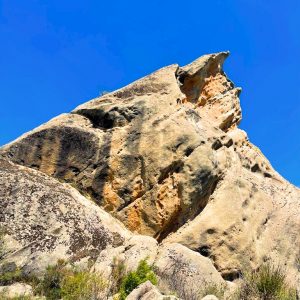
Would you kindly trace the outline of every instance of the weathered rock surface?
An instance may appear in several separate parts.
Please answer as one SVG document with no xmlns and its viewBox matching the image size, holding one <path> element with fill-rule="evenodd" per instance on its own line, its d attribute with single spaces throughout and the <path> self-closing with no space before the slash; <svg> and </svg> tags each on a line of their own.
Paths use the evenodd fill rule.
<svg viewBox="0 0 300 300">
<path fill-rule="evenodd" d="M 70 113 L 59 116 L 0 149 L 0 157 L 42 172 L 70 184 L 122 222 L 133 232 L 151 236 L 167 245 L 181 244 L 191 250 L 183 250 L 185 256 L 207 256 L 225 280 L 235 280 L 243 268 L 255 268 L 261 263 L 269 259 L 285 264 L 292 279 L 296 279 L 300 245 L 300 191 L 285 180 L 275 171 L 259 149 L 250 143 L 245 132 L 237 127 L 242 117 L 239 99 L 240 88 L 235 88 L 222 69 L 223 62 L 229 53 L 224 52 L 201 57 L 185 67 L 173 65 L 161 69 L 123 88 L 83 104 Z M 79 194 L 63 199 L 56 195 L 49 197 L 47 204 L 34 192 L 29 192 L 22 188 L 22 181 L 36 171 L 21 169 L 13 175 L 6 171 L 6 177 L 1 180 L 5 214 L 5 218 L 18 219 L 16 225 L 11 221 L 12 244 L 21 245 L 20 257 L 29 257 L 41 232 L 44 241 L 39 247 L 51 252 L 52 247 L 62 247 L 61 253 L 71 254 L 73 246 L 78 250 L 74 252 L 95 251 L 98 267 L 105 261 L 110 261 L 113 252 L 126 257 L 127 245 L 133 237 L 113 218 Z M 81 225 L 73 228 L 74 221 L 62 217 L 59 206 L 72 200 L 76 209 L 72 210 Z M 132 243 L 140 250 L 135 257 L 141 257 L 140 253 L 148 253 L 153 249 L 152 261 L 160 260 L 156 257 L 157 245 L 140 249 L 140 242 L 136 240 Z M 16 203 L 15 193 L 22 193 L 22 199 L 32 199 L 34 206 L 28 207 Z M 64 231 L 55 234 L 57 218 L 66 224 Z M 74 191 L 53 180 L 59 189 Z M 73 234 L 79 238 L 78 242 L 73 242 Z M 41 221 L 48 225 L 41 230 Z M 159 247 L 159 253 L 165 249 L 164 245 Z M 102 237 L 103 229 L 108 242 Z M 29 225 L 33 234 L 30 239 Z M 47 190 L 52 191 L 52 182 Z M 10 169 L 21 168 L 11 165 Z M 68 215 L 69 207 L 64 211 Z M 38 208 L 40 212 L 32 214 Z M 15 182 L 10 186 L 9 180 Z"/>
<path fill-rule="evenodd" d="M 166 293 L 169 293 L 176 290 L 178 296 L 183 299 L 194 299 L 199 293 L 199 288 L 212 284 L 223 285 L 224 281 L 219 272 L 215 268 L 210 260 L 196 252 L 191 250 L 180 244 L 165 244 L 160 247 L 155 263 L 156 271 L 160 279 L 160 289 Z"/>
<path fill-rule="evenodd" d="M 5 231 L 5 252 L 1 261 L 2 269 L 10 268 L 12 272 L 14 268 L 19 267 L 26 273 L 38 273 L 44 270 L 48 265 L 55 264 L 58 259 L 63 259 L 78 262 L 84 258 L 96 260 L 101 252 L 110 249 L 133 244 L 136 239 L 141 243 L 129 249 L 132 257 L 137 257 L 141 250 L 145 255 L 140 255 L 142 260 L 148 255 L 143 246 L 146 240 L 149 246 L 153 245 L 155 254 L 156 241 L 149 237 L 138 237 L 126 230 L 122 223 L 118 221 L 91 201 L 84 197 L 72 187 L 35 170 L 20 166 L 4 160 L 0 160 L 0 225 Z"/>
</svg>

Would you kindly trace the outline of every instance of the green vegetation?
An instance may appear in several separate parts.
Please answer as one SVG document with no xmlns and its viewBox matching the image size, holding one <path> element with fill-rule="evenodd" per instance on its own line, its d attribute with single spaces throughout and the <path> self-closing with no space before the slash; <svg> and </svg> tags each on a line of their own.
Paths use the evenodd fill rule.
<svg viewBox="0 0 300 300">
<path fill-rule="evenodd" d="M 45 273 L 43 278 L 39 281 L 35 287 L 35 291 L 37 294 L 45 296 L 47 299 L 51 300 L 60 299 L 62 295 L 61 290 L 62 283 L 63 279 L 72 271 L 66 268 L 66 262 L 62 260 L 59 260 L 56 265 L 52 266 L 48 266 Z"/>
<path fill-rule="evenodd" d="M 111 276 L 106 282 L 100 273 L 91 272 L 89 268 L 82 269 L 69 264 L 63 260 L 59 260 L 56 265 L 48 266 L 43 277 L 39 279 L 35 277 L 24 276 L 20 270 L 13 264 L 8 263 L 0 275 L 0 285 L 8 285 L 14 282 L 22 282 L 30 284 L 33 288 L 36 296 L 44 297 L 48 300 L 55 300 L 59 299 L 68 300 L 87 300 L 91 299 L 96 300 L 104 299 L 114 295 L 116 300 L 125 300 L 128 295 L 137 287 L 148 280 L 153 284 L 156 285 L 158 281 L 155 273 L 152 267 L 148 264 L 146 259 L 140 261 L 136 270 L 130 272 L 126 272 L 126 267 L 123 262 L 115 258 L 112 265 L 112 271 Z M 231 296 L 225 294 L 226 286 L 213 283 L 204 284 L 200 291 L 197 282 L 187 290 L 185 281 L 181 279 L 181 285 L 176 285 L 176 291 L 183 295 L 179 296 L 183 299 L 200 299 L 206 295 L 215 295 L 218 299 L 237 300 L 297 300 L 297 295 L 296 290 L 288 285 L 285 271 L 280 267 L 269 263 L 264 264 L 256 271 L 246 273 L 240 281 L 239 288 Z M 33 297 L 24 296 L 12 298 L 15 300 L 29 300 Z M 2 292 L 0 295 L 0 299 L 7 300 L 7 296 Z M 176 276 L 170 280 L 177 280 Z"/>
<path fill-rule="evenodd" d="M 239 292 L 239 299 L 242 300 L 250 299 L 273 300 L 296 300 L 297 298 L 296 290 L 288 285 L 286 278 L 286 273 L 281 267 L 273 265 L 270 263 L 266 263 L 261 266 L 257 271 L 247 274 L 246 275 L 242 285 Z"/>
<path fill-rule="evenodd" d="M 13 263 L 4 263 L 1 265 L 0 274 L 0 286 L 5 286 L 21 280 L 22 278 L 22 273 L 20 269 Z M 5 250 L 6 250 L 4 238 L 5 234 L 5 229 L 1 227 L 0 228 L 0 263 L 3 259 L 5 254 Z"/>
<path fill-rule="evenodd" d="M 101 275 L 84 271 L 78 271 L 66 276 L 62 282 L 61 291 L 62 298 L 65 300 L 75 300 L 79 299 L 83 300 L 98 299 L 103 299 L 102 296 L 104 294 L 107 283 L 103 279 Z"/>
<path fill-rule="evenodd" d="M 32 297 L 30 296 L 21 296 L 10 298 L 12 297 L 7 297 L 5 294 L 7 293 L 3 292 L 1 293 L 0 294 L 0 299 L 3 300 L 32 300 Z"/>
<path fill-rule="evenodd" d="M 55 299 L 74 300 L 78 299 L 85 300 L 93 299 L 97 300 L 103 299 L 103 294 L 106 284 L 101 275 L 93 273 L 86 269 L 82 270 L 75 267 L 69 267 L 65 261 L 59 260 L 56 265 L 48 267 L 44 276 L 36 286 L 35 289 L 35 293 L 39 295 L 45 296 L 47 300 L 57 300 Z"/>
<path fill-rule="evenodd" d="M 120 300 L 124 300 L 130 292 L 144 282 L 148 280 L 157 285 L 157 279 L 152 269 L 145 260 L 140 261 L 136 270 L 126 273 L 126 268 L 124 264 L 118 260 L 114 258 L 111 277 L 108 282 L 104 280 L 101 274 L 92 272 L 88 269 L 81 269 L 71 265 L 60 259 L 56 265 L 48 266 L 43 277 L 39 279 L 35 277 L 25 277 L 19 269 L 12 271 L 3 273 L 0 278 L 0 285 L 7 285 L 16 282 L 22 282 L 27 283 L 33 286 L 35 295 L 46 297 L 47 300 L 55 300 L 59 299 L 68 300 L 91 300 L 89 299 L 98 300 L 105 299 L 114 294 L 118 295 L 116 299 Z M 30 300 L 30 297 L 18 297 L 14 300 Z M 2 293 L 0 299 L 6 300 L 5 294 Z"/>
<path fill-rule="evenodd" d="M 112 271 L 110 281 L 110 294 L 113 295 L 119 292 L 120 287 L 122 283 L 123 278 L 126 276 L 126 267 L 124 263 L 117 258 L 115 256 L 113 260 Z"/>
<path fill-rule="evenodd" d="M 149 266 L 145 258 L 144 260 L 140 261 L 136 271 L 129 272 L 123 279 L 121 283 L 121 285 L 119 293 L 119 299 L 122 300 L 126 299 L 126 298 L 130 293 L 133 290 L 137 287 L 142 283 L 146 282 L 148 279 L 152 284 L 156 285 L 157 283 L 157 278 L 151 266 Z"/>
<path fill-rule="evenodd" d="M 22 274 L 20 269 L 16 268 L 8 271 L 2 272 L 0 274 L 0 286 L 5 286 L 22 280 Z"/>
</svg>

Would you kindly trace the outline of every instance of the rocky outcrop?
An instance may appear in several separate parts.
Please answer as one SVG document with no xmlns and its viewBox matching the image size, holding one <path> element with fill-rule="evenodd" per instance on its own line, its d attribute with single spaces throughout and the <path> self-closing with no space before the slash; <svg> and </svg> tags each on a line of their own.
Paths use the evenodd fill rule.
<svg viewBox="0 0 300 300">
<path fill-rule="evenodd" d="M 33 168 L 70 183 L 97 202 L 101 206 L 115 215 L 132 231 L 153 236 L 160 240 L 190 219 L 194 218 L 204 208 L 222 173 L 222 169 L 218 167 L 213 148 L 218 147 L 217 137 L 225 139 L 223 143 L 229 145 L 232 140 L 226 138 L 223 131 L 236 126 L 240 119 L 240 112 L 237 96 L 239 92 L 227 78 L 221 69 L 222 64 L 227 52 L 215 55 L 204 56 L 189 66 L 183 68 L 173 65 L 162 69 L 122 89 L 91 101 L 78 107 L 70 114 L 65 114 L 54 119 L 3 148 L 1 152 L 2 156 L 15 162 Z M 221 102 L 219 96 L 223 96 L 228 100 Z"/>
<path fill-rule="evenodd" d="M 33 245 L 43 237 L 44 242 L 36 245 L 50 252 L 59 245 L 65 255 L 84 252 L 93 252 L 97 266 L 111 260 L 111 252 L 126 257 L 127 245 L 132 244 L 132 249 L 139 248 L 136 258 L 152 251 L 151 260 L 163 262 L 156 254 L 158 246 L 154 240 L 140 247 L 142 242 L 119 224 L 115 218 L 121 221 L 132 232 L 154 237 L 160 244 L 158 252 L 174 249 L 169 245 L 176 245 L 177 250 L 184 245 L 183 256 L 202 263 L 205 256 L 225 279 L 231 281 L 238 278 L 244 268 L 255 268 L 264 261 L 270 259 L 283 263 L 288 269 L 292 279 L 297 278 L 300 238 L 300 191 L 285 180 L 275 171 L 259 149 L 250 143 L 245 132 L 237 127 L 242 118 L 239 98 L 240 90 L 227 77 L 222 68 L 227 52 L 202 56 L 187 66 L 172 65 L 161 69 L 123 88 L 80 105 L 70 113 L 59 116 L 0 149 L 0 157 L 31 169 L 2 162 L 9 170 L 2 181 L 5 205 L 5 218 L 18 219 L 17 224 L 26 224 L 23 228 L 11 223 L 12 243 L 20 245 L 20 257 L 34 250 Z M 35 192 L 29 192 L 22 188 L 22 181 L 32 174 L 37 174 L 50 195 L 55 189 L 65 191 L 49 197 Z M 30 207 L 20 207 L 14 195 L 22 192 L 22 199 L 31 199 L 34 204 Z M 63 210 L 67 215 L 72 206 L 73 217 L 61 216 Z M 74 228 L 72 218 L 80 219 L 79 225 Z M 36 180 L 31 181 L 32 190 L 38 189 Z M 65 226 L 64 232 L 56 226 L 58 221 Z M 72 185 L 83 195 L 78 194 L 66 184 Z M 48 225 L 44 229 L 39 225 L 41 220 Z M 45 175 L 57 178 L 60 182 L 50 178 Z M 28 235 L 29 225 L 33 234 Z M 101 208 L 109 212 L 111 216 L 105 213 Z M 22 243 L 26 238 L 29 244 Z"/>
</svg>

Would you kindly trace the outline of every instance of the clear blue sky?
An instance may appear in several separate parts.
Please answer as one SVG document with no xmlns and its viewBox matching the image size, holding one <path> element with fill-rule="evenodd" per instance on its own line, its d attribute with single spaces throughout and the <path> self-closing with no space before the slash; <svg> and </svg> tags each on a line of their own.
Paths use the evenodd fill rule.
<svg viewBox="0 0 300 300">
<path fill-rule="evenodd" d="M 300 49 L 300 1 L 256 0 L 171 1 L 165 0 L 138 1 L 64 0 L 0 0 L 0 97 L 1 101 L 0 118 L 0 145 L 7 143 L 27 131 L 63 112 L 68 112 L 78 105 L 98 95 L 100 91 L 116 89 L 163 66 L 174 63 L 186 64 L 203 54 L 225 50 L 231 50 L 231 55 L 225 65 L 225 71 L 236 85 L 243 88 L 241 99 L 244 116 L 241 127 L 247 131 L 251 141 L 259 147 L 279 172 L 296 185 L 300 186 Z"/>
</svg>

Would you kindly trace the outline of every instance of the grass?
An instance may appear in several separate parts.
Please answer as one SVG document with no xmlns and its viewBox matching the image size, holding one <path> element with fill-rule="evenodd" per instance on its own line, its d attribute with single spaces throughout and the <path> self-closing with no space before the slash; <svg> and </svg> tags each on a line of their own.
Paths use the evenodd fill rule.
<svg viewBox="0 0 300 300">
<path fill-rule="evenodd" d="M 124 263 L 120 260 L 118 258 L 114 257 L 113 259 L 112 270 L 111 275 L 109 280 L 110 282 L 110 294 L 113 295 L 117 293 L 118 293 L 119 290 L 123 280 L 126 275 L 126 267 Z"/>
<path fill-rule="evenodd" d="M 60 260 L 54 265 L 48 266 L 43 277 L 39 279 L 35 277 L 30 278 L 23 276 L 19 270 L 2 274 L 2 283 L 10 284 L 17 281 L 21 282 L 25 282 L 33 286 L 34 294 L 40 296 L 44 297 L 48 300 L 55 300 L 59 299 L 68 300 L 91 300 L 100 300 L 105 299 L 117 293 L 117 300 L 124 300 L 130 293 L 134 289 L 148 280 L 157 285 L 157 279 L 155 274 L 146 259 L 140 261 L 136 270 L 126 273 L 126 268 L 124 264 L 116 259 L 114 259 L 111 277 L 109 283 L 103 278 L 101 274 L 92 272 L 88 269 L 80 269 L 68 264 L 66 261 Z M 30 300 L 30 297 L 17 297 L 16 300 Z M 0 299 L 6 299 L 5 294 L 2 294 Z"/>
<path fill-rule="evenodd" d="M 259 269 L 253 272 L 248 271 L 244 276 L 243 280 L 240 281 L 238 290 L 233 293 L 233 294 L 225 296 L 225 286 L 219 285 L 212 283 L 205 284 L 203 288 L 200 290 L 199 299 L 207 295 L 215 295 L 218 299 L 237 300 L 298 300 L 296 290 L 288 284 L 285 270 L 279 266 L 269 262 L 261 265 Z"/>
<path fill-rule="evenodd" d="M 15 270 L 7 271 L 0 274 L 0 286 L 4 286 L 12 284 L 12 283 L 21 281 L 23 277 L 20 269 L 16 268 Z"/>
<path fill-rule="evenodd" d="M 101 274 L 92 273 L 87 269 L 78 269 L 74 267 L 69 267 L 65 261 L 59 260 L 56 265 L 48 267 L 44 276 L 36 286 L 35 289 L 35 293 L 42 296 L 45 296 L 47 300 L 54 300 L 58 299 L 71 300 L 87 300 L 91 299 L 95 300 L 99 300 L 103 299 L 103 293 L 105 292 L 106 284 L 105 280 L 102 278 Z"/>
<path fill-rule="evenodd" d="M 3 300 L 30 300 L 34 299 L 33 297 L 29 296 L 23 296 L 11 297 L 7 297 L 6 293 L 5 292 L 1 292 L 3 293 L 0 293 L 0 299 Z M 36 298 L 35 300 L 37 300 Z"/>
<path fill-rule="evenodd" d="M 242 300 L 250 299 L 273 300 L 297 300 L 297 295 L 296 290 L 288 284 L 286 277 L 286 273 L 284 269 L 280 266 L 269 263 L 264 263 L 258 270 L 251 273 L 246 274 L 243 282 L 239 292 L 239 299 Z"/>
<path fill-rule="evenodd" d="M 63 282 L 64 277 L 68 275 L 71 271 L 67 269 L 66 268 L 66 262 L 62 260 L 58 260 L 57 264 L 52 266 L 48 266 L 45 273 L 43 278 L 35 285 L 35 293 L 39 295 L 45 296 L 47 300 L 53 300 L 60 299 L 62 295 L 61 290 L 62 280 Z"/>
<path fill-rule="evenodd" d="M 100 274 L 92 273 L 88 270 L 82 270 L 68 267 L 65 261 L 59 261 L 56 265 L 48 267 L 42 280 L 37 285 L 35 290 L 36 294 L 45 296 L 47 300 L 54 300 L 58 299 L 71 300 L 91 300 L 105 299 L 106 293 L 114 294 L 116 291 L 120 300 L 126 299 L 130 292 L 144 282 L 148 280 L 157 285 L 157 278 L 153 271 L 151 266 L 149 266 L 146 260 L 141 260 L 136 270 L 126 274 L 124 265 L 115 259 L 114 258 L 113 270 L 111 278 L 113 285 L 113 290 L 109 290 L 109 285 Z"/>
<path fill-rule="evenodd" d="M 295 260 L 295 264 L 298 271 L 300 272 L 300 252 L 299 252 L 296 257 Z"/>
<path fill-rule="evenodd" d="M 84 271 L 78 271 L 65 277 L 62 282 L 61 289 L 61 293 L 62 299 L 67 300 L 75 300 L 79 299 L 83 300 L 98 299 L 103 299 L 103 298 L 107 284 L 100 274 L 92 273 Z"/>
<path fill-rule="evenodd" d="M 89 268 L 81 269 L 75 267 L 60 259 L 54 266 L 48 266 L 44 275 L 41 279 L 34 277 L 29 278 L 23 275 L 20 269 L 11 267 L 5 272 L 0 273 L 0 285 L 8 285 L 15 282 L 22 282 L 27 283 L 33 286 L 35 295 L 43 296 L 48 300 L 55 300 L 59 299 L 68 300 L 100 300 L 116 294 L 118 300 L 125 300 L 130 293 L 141 284 L 149 280 L 152 284 L 156 285 L 158 281 L 152 266 L 147 263 L 147 259 L 141 260 L 138 265 L 137 269 L 130 272 L 126 272 L 126 267 L 122 262 L 115 258 L 113 263 L 111 276 L 108 283 L 101 274 L 90 272 Z M 287 280 L 285 269 L 269 262 L 260 266 L 256 271 L 250 272 L 246 272 L 243 276 L 238 289 L 233 295 L 225 297 L 226 286 L 212 283 L 206 283 L 200 290 L 197 283 L 192 286 L 185 286 L 185 280 L 180 280 L 181 284 L 174 285 L 176 292 L 184 291 L 190 289 L 191 293 L 186 292 L 182 294 L 181 298 L 186 300 L 199 299 L 207 295 L 215 295 L 218 299 L 243 300 L 298 300 L 296 289 L 290 286 Z M 177 273 L 183 265 L 177 264 L 170 282 L 181 278 Z M 15 300 L 29 300 L 33 297 L 23 296 L 12 298 Z M 5 300 L 9 298 L 4 293 L 0 293 L 0 299 Z"/>
<path fill-rule="evenodd" d="M 206 283 L 202 289 L 200 289 L 199 296 L 200 298 L 198 299 L 201 299 L 207 295 L 213 295 L 217 297 L 219 299 L 224 299 L 224 297 L 226 286 L 221 284 L 222 285 L 215 284 L 217 283 Z"/>
</svg>

